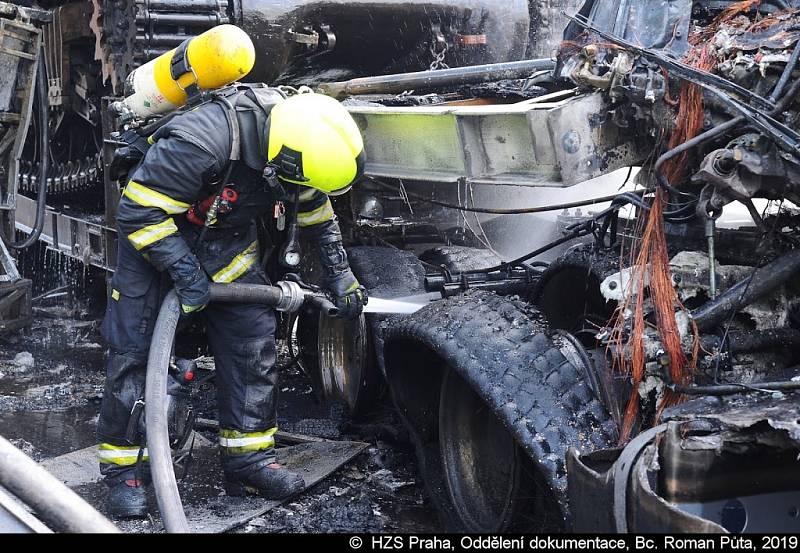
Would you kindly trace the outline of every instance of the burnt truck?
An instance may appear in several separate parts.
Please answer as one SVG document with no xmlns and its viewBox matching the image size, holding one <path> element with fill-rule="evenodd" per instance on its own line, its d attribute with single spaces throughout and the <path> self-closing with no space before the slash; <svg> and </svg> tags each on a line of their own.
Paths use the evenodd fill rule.
<svg viewBox="0 0 800 553">
<path fill-rule="evenodd" d="M 797 531 L 800 494 L 793 480 L 798 456 L 796 317 L 796 200 L 793 188 L 798 176 L 798 7 L 792 2 L 587 2 L 571 17 L 549 78 L 529 79 L 520 88 L 542 87 L 534 97 L 488 106 L 444 98 L 421 107 L 397 107 L 397 99 L 363 95 L 345 101 L 365 132 L 369 177 L 349 198 L 354 239 L 375 244 L 350 250 L 361 278 L 380 295 L 438 294 L 441 299 L 410 316 L 369 323 L 378 366 L 414 442 L 431 497 L 452 528 L 487 531 L 520 527 L 585 531 Z M 352 393 L 356 386 L 340 374 L 369 374 L 367 346 L 355 342 L 344 359 L 330 345 L 347 340 L 320 320 L 318 364 L 335 393 Z M 378 79 L 321 86 L 335 94 L 378 91 Z M 560 215 L 549 225 L 540 218 L 547 209 Z M 583 197 L 563 196 L 562 188 L 581 189 Z M 631 171 L 613 171 L 630 165 L 640 168 L 630 187 Z M 401 247 L 393 255 L 384 242 Z"/>
<path fill-rule="evenodd" d="M 48 218 L 44 241 L 69 256 L 82 257 L 88 265 L 112 270 L 115 258 L 113 230 L 118 189 L 106 176 L 110 153 L 107 141 L 115 125 L 107 105 L 125 94 L 125 80 L 133 69 L 213 27 L 230 22 L 247 31 L 257 50 L 255 66 L 248 76 L 249 81 L 293 85 L 382 73 L 515 60 L 526 57 L 530 24 L 529 6 L 524 0 L 444 2 L 439 0 L 370 2 L 257 0 L 95 1 L 57 1 L 3 3 L 4 65 L 8 69 L 2 87 L 12 98 L 4 98 L 5 138 L 46 130 L 48 134 L 2 149 L 2 208 L 5 230 L 12 232 L 15 213 L 21 229 L 36 230 Z M 46 198 L 59 217 L 50 226 L 51 215 L 36 217 L 36 204 L 24 199 L 39 194 L 43 159 L 36 141 L 49 143 Z M 36 124 L 39 102 L 33 103 L 37 66 L 42 65 L 46 82 L 41 88 L 46 97 L 48 125 Z"/>
<path fill-rule="evenodd" d="M 347 241 L 351 267 L 373 297 L 424 306 L 410 314 L 367 314 L 352 323 L 306 311 L 284 323 L 287 343 L 326 400 L 346 406 L 354 418 L 367 417 L 378 398 L 390 397 L 412 441 L 430 497 L 447 529 L 476 532 L 513 530 L 767 532 L 800 530 L 800 492 L 795 479 L 800 443 L 798 407 L 800 326 L 795 275 L 800 271 L 797 200 L 800 8 L 796 0 L 531 2 L 507 13 L 518 3 L 356 2 L 298 2 L 291 15 L 311 14 L 304 24 L 279 22 L 288 58 L 265 56 L 261 68 L 279 63 L 279 72 L 255 72 L 253 79 L 291 85 L 308 84 L 343 101 L 362 129 L 367 157 L 364 180 L 333 203 Z M 164 3 L 149 1 L 124 17 L 115 11 L 127 3 L 81 4 L 92 23 L 80 46 L 63 39 L 55 66 L 70 67 L 69 93 L 34 102 L 30 83 L 15 100 L 19 115 L 1 120 L 7 129 L 47 103 L 49 125 L 32 126 L 56 156 L 92 150 L 95 170 L 55 173 L 37 186 L 36 138 L 18 141 L 4 170 L 6 239 L 32 232 L 50 248 L 103 270 L 114 268 L 113 216 L 120 184 L 108 178 L 109 140 L 118 129 L 106 106 L 121 95 L 111 74 L 120 63 L 128 69 L 162 51 L 168 31 L 150 32 Z M 377 65 L 338 57 L 349 37 L 362 36 L 357 7 L 394 29 L 414 27 L 400 56 L 395 41 Z M 5 21 L 64 38 L 53 15 L 69 5 L 4 8 Z M 65 124 L 61 132 L 89 132 L 71 144 L 57 131 L 59 116 L 81 119 L 81 97 L 95 102 L 95 125 Z M 226 6 L 226 20 L 267 30 L 275 19 L 268 10 L 244 23 L 244 2 Z M 415 13 L 433 17 L 440 32 L 429 33 L 430 23 L 408 26 Z M 78 65 L 83 54 L 96 80 L 82 80 Z M 15 47 L 33 63 L 39 46 Z M 499 22 L 520 31 L 509 43 L 508 27 L 492 35 Z M 458 49 L 484 53 L 483 57 L 457 58 Z M 479 67 L 450 68 L 462 63 L 501 62 Z M 164 9 L 174 21 L 190 12 Z M 193 27 L 178 27 L 181 41 Z M 130 41 L 110 39 L 123 30 Z M 29 84 L 37 73 L 26 65 Z M 310 258 L 304 272 L 316 273 Z"/>
</svg>

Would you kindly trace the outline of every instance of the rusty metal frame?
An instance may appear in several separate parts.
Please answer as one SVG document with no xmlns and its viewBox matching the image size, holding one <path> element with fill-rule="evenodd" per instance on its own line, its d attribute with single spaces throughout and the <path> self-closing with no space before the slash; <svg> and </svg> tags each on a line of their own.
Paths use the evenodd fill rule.
<svg viewBox="0 0 800 553">
<path fill-rule="evenodd" d="M 38 67 L 42 41 L 42 30 L 20 20 L 0 19 L 0 62 L 5 57 L 10 73 L 5 75 L 6 78 L 11 77 L 15 81 L 4 84 L 12 88 L 12 97 L 18 91 L 20 112 L 0 111 L 0 121 L 7 126 L 5 136 L 11 136 L 7 133 L 13 133 L 13 144 L 5 145 L 9 150 L 8 176 L 5 183 L 0 183 L 0 209 L 13 210 L 16 204 L 19 164 L 24 146 L 30 121 L 35 87 L 35 79 Z M 26 82 L 28 86 L 19 86 Z M 14 102 L 11 98 L 8 103 Z"/>
<path fill-rule="evenodd" d="M 650 152 L 648 145 L 623 132 L 602 116 L 609 108 L 601 93 L 576 95 L 574 89 L 512 104 L 472 106 L 444 105 L 417 107 L 347 106 L 363 133 L 367 160 L 364 173 L 373 176 L 436 183 L 464 182 L 479 185 L 505 185 L 559 188 L 569 187 L 621 168 L 640 164 Z"/>
</svg>

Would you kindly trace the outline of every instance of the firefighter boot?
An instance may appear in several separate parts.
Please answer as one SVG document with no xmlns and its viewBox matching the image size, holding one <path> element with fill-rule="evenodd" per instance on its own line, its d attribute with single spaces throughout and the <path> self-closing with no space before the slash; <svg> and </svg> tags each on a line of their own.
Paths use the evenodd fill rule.
<svg viewBox="0 0 800 553">
<path fill-rule="evenodd" d="M 276 500 L 288 497 L 303 490 L 305 482 L 302 476 L 285 468 L 276 462 L 273 462 L 262 466 L 257 470 L 248 474 L 226 474 L 226 482 L 225 487 L 227 495 L 231 496 L 258 495 L 268 499 Z"/>
<path fill-rule="evenodd" d="M 107 498 L 107 510 L 110 516 L 115 519 L 138 518 L 144 518 L 148 515 L 147 497 L 144 484 L 140 480 L 132 479 L 119 482 L 110 488 Z"/>
</svg>

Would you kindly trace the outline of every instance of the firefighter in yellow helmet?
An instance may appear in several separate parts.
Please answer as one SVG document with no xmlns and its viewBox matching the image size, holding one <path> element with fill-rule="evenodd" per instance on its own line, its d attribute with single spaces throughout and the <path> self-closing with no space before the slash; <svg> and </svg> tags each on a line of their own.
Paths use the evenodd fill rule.
<svg viewBox="0 0 800 553">
<path fill-rule="evenodd" d="M 303 477 L 277 464 L 274 451 L 277 385 L 274 312 L 263 305 L 209 304 L 209 283 L 268 283 L 263 266 L 270 251 L 280 252 L 278 238 L 284 229 L 299 228 L 317 248 L 325 282 L 344 317 L 358 317 L 367 301 L 367 293 L 351 272 L 329 196 L 346 192 L 361 175 L 365 160 L 361 133 L 347 111 L 336 100 L 310 92 L 286 98 L 280 90 L 265 87 L 238 86 L 219 99 L 177 115 L 147 139 L 146 154 L 130 174 L 118 207 L 119 253 L 102 331 L 109 345 L 106 386 L 98 427 L 100 467 L 110 488 L 107 508 L 115 517 L 138 517 L 146 515 L 147 455 L 135 406 L 144 394 L 146 360 L 158 307 L 167 287 L 175 286 L 184 314 L 200 313 L 216 362 L 221 447 L 227 494 L 258 493 L 269 498 L 283 498 L 304 488 Z M 262 222 L 272 243 L 260 242 L 257 221 Z"/>
</svg>

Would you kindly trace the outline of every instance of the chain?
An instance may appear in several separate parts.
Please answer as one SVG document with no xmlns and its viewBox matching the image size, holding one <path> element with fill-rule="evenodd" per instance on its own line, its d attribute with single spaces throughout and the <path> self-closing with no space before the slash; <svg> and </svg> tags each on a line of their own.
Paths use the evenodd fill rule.
<svg viewBox="0 0 800 553">
<path fill-rule="evenodd" d="M 438 42 L 434 41 L 429 48 L 430 53 L 433 58 L 428 70 L 449 69 L 449 65 L 444 62 L 447 53 L 449 48 L 447 42 L 442 42 L 441 50 L 437 52 L 437 47 Z"/>
</svg>

